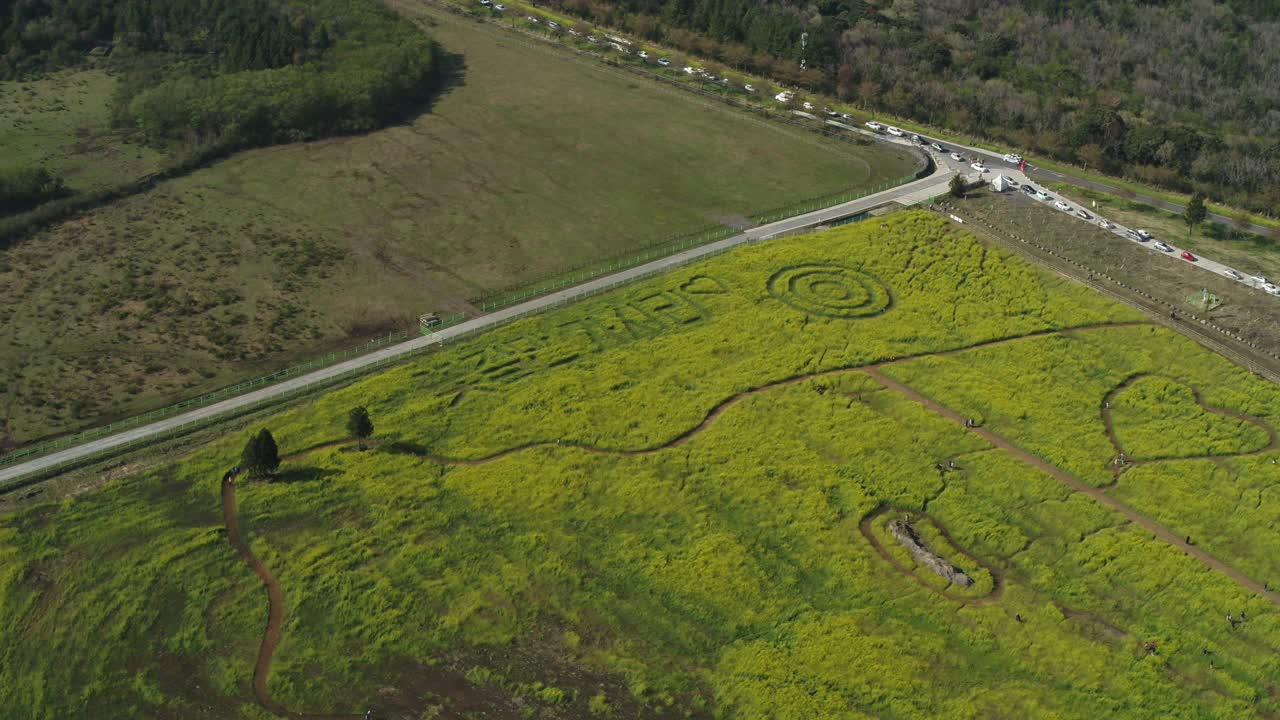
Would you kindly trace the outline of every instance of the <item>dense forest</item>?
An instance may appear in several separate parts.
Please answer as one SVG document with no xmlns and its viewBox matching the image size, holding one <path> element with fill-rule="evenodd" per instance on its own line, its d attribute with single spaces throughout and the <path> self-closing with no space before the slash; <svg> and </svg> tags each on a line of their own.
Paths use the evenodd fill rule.
<svg viewBox="0 0 1280 720">
<path fill-rule="evenodd" d="M 37 77 L 40 73 L 78 63 L 93 54 L 106 55 L 123 79 L 114 101 L 113 115 L 118 125 L 139 130 L 154 142 L 177 142 L 203 157 L 243 147 L 371 130 L 421 106 L 438 82 L 435 43 L 418 29 L 371 0 L 321 0 L 312 4 L 255 0 L 19 0 L 0 13 L 0 78 Z"/>
<path fill-rule="evenodd" d="M 1280 3 L 1273 0 L 1175 0 L 821 0 L 817 2 L 738 0 L 549 0 L 572 14 L 610 25 L 794 85 L 834 93 L 851 102 L 979 136 L 1004 139 L 1019 147 L 1185 191 L 1201 188 L 1214 197 L 1273 214 L 1280 205 Z"/>
</svg>

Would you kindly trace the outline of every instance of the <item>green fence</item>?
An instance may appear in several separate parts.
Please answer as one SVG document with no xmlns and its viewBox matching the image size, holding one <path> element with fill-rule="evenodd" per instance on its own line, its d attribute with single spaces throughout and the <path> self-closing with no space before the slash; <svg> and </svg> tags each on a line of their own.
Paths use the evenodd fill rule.
<svg viewBox="0 0 1280 720">
<path fill-rule="evenodd" d="M 369 352 L 410 337 L 409 331 L 398 331 L 350 349 L 331 352 L 315 359 L 164 407 L 98 427 L 21 449 L 0 457 L 0 467 L 54 452 L 172 416 L 185 411 L 208 405 Z M 713 226 L 700 231 L 671 239 L 636 252 L 589 264 L 573 271 L 477 301 L 475 305 L 487 313 L 634 267 L 739 234 L 742 230 L 723 226 Z M 899 186 L 915 179 L 914 174 L 879 186 L 819 197 L 753 216 L 753 222 L 765 224 L 845 203 Z M 430 327 L 420 326 L 419 333 L 424 335 L 439 331 L 464 321 L 465 315 L 455 314 Z M 620 282 L 587 292 L 574 294 L 567 302 L 614 289 Z M 81 464 L 103 454 L 116 453 L 137 442 L 74 461 Z M 170 432 L 145 440 L 150 442 L 175 435 Z M 384 364 L 379 363 L 359 370 L 365 372 Z M 401 361 L 404 357 L 396 357 L 387 362 Z M 208 420 L 192 420 L 202 424 Z M 180 427 L 187 431 L 188 423 Z"/>
<path fill-rule="evenodd" d="M 158 420 L 192 409 L 208 405 L 288 378 L 297 376 L 408 338 L 409 332 L 398 331 L 353 348 L 333 352 L 300 364 L 288 367 L 270 374 L 254 378 L 164 407 L 117 421 L 110 424 L 24 448 L 0 457 L 0 466 L 50 453 Z"/>
</svg>

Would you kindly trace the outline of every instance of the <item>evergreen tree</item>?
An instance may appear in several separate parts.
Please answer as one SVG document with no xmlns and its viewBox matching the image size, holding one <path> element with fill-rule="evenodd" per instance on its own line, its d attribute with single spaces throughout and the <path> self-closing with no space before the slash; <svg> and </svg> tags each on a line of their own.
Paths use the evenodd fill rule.
<svg viewBox="0 0 1280 720">
<path fill-rule="evenodd" d="M 262 428 L 259 433 L 250 438 L 242 453 L 240 466 L 253 478 L 273 475 L 278 468 L 280 463 L 277 444 L 269 430 Z"/>
<path fill-rule="evenodd" d="M 951 179 L 949 187 L 949 194 L 953 197 L 961 198 L 965 196 L 966 188 L 966 184 L 964 179 L 960 174 L 956 174 Z"/>
<path fill-rule="evenodd" d="M 1184 213 L 1184 221 L 1188 225 L 1189 233 L 1189 237 L 1197 226 L 1205 220 L 1207 213 L 1204 194 L 1200 192 L 1196 192 L 1187 206 Z"/>
<path fill-rule="evenodd" d="M 365 440 L 373 434 L 374 428 L 366 408 L 362 406 L 350 409 L 347 420 L 347 429 L 350 435 L 359 441 L 359 446 L 361 450 L 365 449 Z"/>
</svg>

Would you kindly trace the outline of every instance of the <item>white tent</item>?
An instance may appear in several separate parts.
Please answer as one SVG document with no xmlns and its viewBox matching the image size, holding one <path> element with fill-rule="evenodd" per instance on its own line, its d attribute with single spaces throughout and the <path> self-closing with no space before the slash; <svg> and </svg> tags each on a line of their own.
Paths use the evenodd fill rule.
<svg viewBox="0 0 1280 720">
<path fill-rule="evenodd" d="M 1011 183 L 1011 179 L 1002 175 L 998 175 L 991 183 L 991 187 L 998 192 L 1003 192 L 1008 190 L 1012 187 Z"/>
</svg>

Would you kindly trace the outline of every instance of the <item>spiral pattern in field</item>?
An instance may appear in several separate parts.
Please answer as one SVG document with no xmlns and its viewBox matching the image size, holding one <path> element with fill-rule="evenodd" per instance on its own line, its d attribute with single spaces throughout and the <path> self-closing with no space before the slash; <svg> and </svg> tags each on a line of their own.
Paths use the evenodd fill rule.
<svg viewBox="0 0 1280 720">
<path fill-rule="evenodd" d="M 814 263 L 789 267 L 779 271 L 770 278 L 768 288 L 771 295 L 794 308 L 806 313 L 835 318 L 854 318 L 878 315 L 887 310 L 891 303 L 891 296 L 887 288 L 874 278 L 861 272 L 836 264 L 818 264 Z"/>
</svg>

